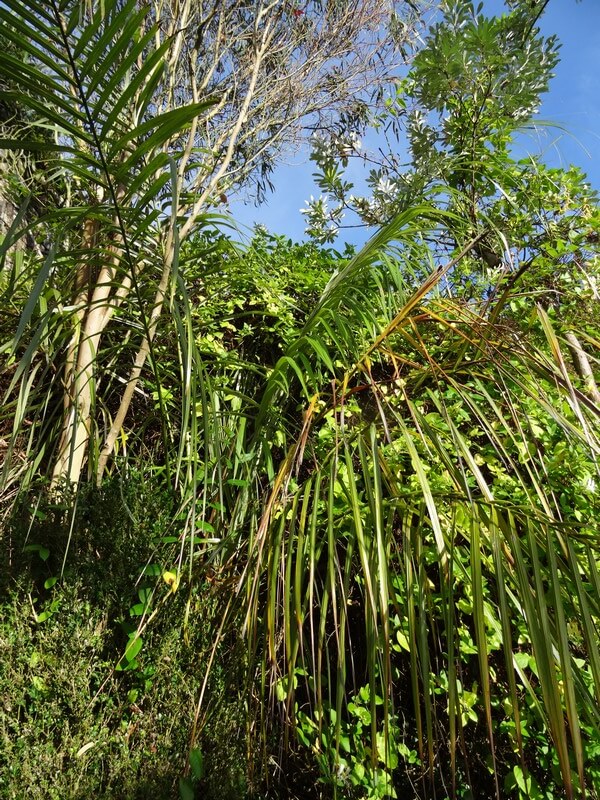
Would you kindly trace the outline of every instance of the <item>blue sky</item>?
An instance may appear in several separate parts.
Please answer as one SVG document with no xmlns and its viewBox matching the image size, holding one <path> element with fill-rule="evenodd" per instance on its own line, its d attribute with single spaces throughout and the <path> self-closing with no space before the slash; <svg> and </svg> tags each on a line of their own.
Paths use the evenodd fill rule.
<svg viewBox="0 0 600 800">
<path fill-rule="evenodd" d="M 542 153 L 546 161 L 554 166 L 577 165 L 587 172 L 593 185 L 600 190 L 600 0 L 551 0 L 539 26 L 545 35 L 557 34 L 562 45 L 559 63 L 549 91 L 544 97 L 539 119 L 560 127 L 541 127 L 538 134 L 533 133 L 522 137 L 519 148 L 534 153 Z M 236 221 L 242 225 L 241 233 L 246 235 L 254 222 L 262 223 L 272 232 L 286 235 L 298 241 L 304 238 L 304 219 L 299 210 L 310 196 L 320 194 L 312 178 L 313 165 L 308 159 L 308 152 L 286 158 L 286 163 L 278 168 L 274 175 L 275 192 L 258 208 L 239 199 L 232 199 L 231 210 Z M 343 249 L 344 240 L 361 245 L 369 234 L 359 230 L 348 230 L 341 234 L 335 246 Z M 486 14 L 501 13 L 505 4 L 499 0 L 487 0 L 484 10 Z"/>
</svg>

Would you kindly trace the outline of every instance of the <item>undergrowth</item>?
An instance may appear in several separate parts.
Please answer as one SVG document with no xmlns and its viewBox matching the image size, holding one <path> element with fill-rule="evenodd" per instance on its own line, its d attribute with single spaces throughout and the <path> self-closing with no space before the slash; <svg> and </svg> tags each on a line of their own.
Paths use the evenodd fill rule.
<svg viewBox="0 0 600 800">
<path fill-rule="evenodd" d="M 77 800 L 91 797 L 118 800 L 179 798 L 179 779 L 184 775 L 196 704 L 223 605 L 218 585 L 200 581 L 191 594 L 183 589 L 171 595 L 144 633 L 144 645 L 133 664 L 117 669 L 127 643 L 127 630 L 139 620 L 131 617 L 144 568 L 170 556 L 162 541 L 171 516 L 170 500 L 147 481 L 135 476 L 126 488 L 114 481 L 100 491 L 88 490 L 79 496 L 74 521 L 66 512 L 67 503 L 40 501 L 22 504 L 3 533 L 3 567 L 0 582 L 0 645 L 3 667 L 0 674 L 0 797 L 7 798 Z M 209 704 L 197 744 L 204 760 L 204 777 L 198 786 L 199 796 L 221 800 L 244 797 L 248 792 L 243 650 L 234 632 L 229 634 L 218 650 L 208 685 Z M 187 601 L 190 611 L 185 633 L 183 627 Z"/>
</svg>

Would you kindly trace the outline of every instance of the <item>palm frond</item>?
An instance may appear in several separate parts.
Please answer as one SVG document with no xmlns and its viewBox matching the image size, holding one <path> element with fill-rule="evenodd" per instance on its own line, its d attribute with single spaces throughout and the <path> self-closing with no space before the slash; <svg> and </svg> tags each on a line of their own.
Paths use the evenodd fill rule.
<svg viewBox="0 0 600 800">
<path fill-rule="evenodd" d="M 598 410 L 575 388 L 546 320 L 546 331 L 556 367 L 541 348 L 519 344 L 498 321 L 494 324 L 466 305 L 431 295 L 439 270 L 413 294 L 395 290 L 380 303 L 353 305 L 352 270 L 333 289 L 339 309 L 357 310 L 356 329 L 371 331 L 372 342 L 350 340 L 344 320 L 337 321 L 330 292 L 310 321 L 311 336 L 319 329 L 322 346 L 312 349 L 301 339 L 275 368 L 258 419 L 267 420 L 267 407 L 289 392 L 294 373 L 301 373 L 307 404 L 301 432 L 290 443 L 251 546 L 245 595 L 249 600 L 246 620 L 256 642 L 262 587 L 268 596 L 263 634 L 274 683 L 286 687 L 288 709 L 294 706 L 294 676 L 308 673 L 315 682 L 313 699 L 319 720 L 332 708 L 337 742 L 320 741 L 334 775 L 340 756 L 341 721 L 347 716 L 355 686 L 369 685 L 372 749 L 391 739 L 397 696 L 392 690 L 392 675 L 399 658 L 390 648 L 393 608 L 406 648 L 419 751 L 434 774 L 436 770 L 439 704 L 434 690 L 443 672 L 447 692 L 452 770 L 456 775 L 458 751 L 466 758 L 462 700 L 465 689 L 463 673 L 471 657 L 463 642 L 465 619 L 472 625 L 483 716 L 494 760 L 496 684 L 491 676 L 503 661 L 520 756 L 525 752 L 520 730 L 524 692 L 551 730 L 568 796 L 575 792 L 571 768 L 572 753 L 579 786 L 584 778 L 580 715 L 591 725 L 595 716 L 586 683 L 579 679 L 567 628 L 576 623 L 593 659 L 592 692 L 598 694 L 596 603 L 583 584 L 594 545 L 580 522 L 566 519 L 549 476 L 548 456 L 530 432 L 546 424 L 558 444 L 563 438 L 594 465 L 598 446 Z M 327 340 L 355 355 L 345 372 L 332 370 Z M 528 647 L 541 693 L 539 697 L 519 656 Z M 366 663 L 357 664 L 354 636 L 364 637 Z M 352 263 L 373 266 L 378 255 L 368 250 Z M 362 623 L 349 619 L 348 608 L 361 608 Z M 324 664 L 336 664 L 334 672 L 323 678 Z M 494 763 L 496 794 L 500 792 L 498 765 Z M 376 696 L 387 698 L 381 710 L 374 704 Z M 313 508 L 309 536 L 307 531 L 308 508 Z M 390 295 L 400 304 L 392 309 Z"/>
</svg>

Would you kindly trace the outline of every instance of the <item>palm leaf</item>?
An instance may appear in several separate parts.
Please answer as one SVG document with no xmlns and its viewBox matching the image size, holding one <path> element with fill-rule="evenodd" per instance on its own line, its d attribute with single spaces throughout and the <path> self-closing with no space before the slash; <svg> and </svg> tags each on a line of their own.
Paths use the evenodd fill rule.
<svg viewBox="0 0 600 800">
<path fill-rule="evenodd" d="M 555 496 L 546 489 L 546 456 L 539 448 L 532 459 L 526 419 L 528 403 L 565 433 L 572 445 L 596 460 L 598 422 L 595 410 L 574 387 L 547 325 L 547 334 L 558 370 L 539 348 L 515 346 L 504 330 L 462 306 L 431 295 L 435 274 L 411 295 L 398 290 L 400 283 L 390 274 L 394 292 L 380 295 L 382 304 L 353 304 L 352 275 L 359 283 L 364 277 L 358 267 L 326 292 L 323 304 L 310 320 L 311 338 L 319 331 L 320 346 L 309 351 L 299 340 L 277 366 L 266 390 L 258 419 L 268 425 L 267 406 L 291 391 L 293 372 L 306 394 L 318 390 L 318 415 L 313 394 L 301 436 L 292 442 L 268 501 L 248 574 L 253 604 L 247 618 L 257 621 L 262 553 L 286 553 L 281 570 L 271 563 L 266 589 L 271 605 L 268 626 L 270 663 L 283 656 L 291 700 L 291 677 L 300 664 L 316 677 L 314 702 L 322 720 L 327 703 L 321 687 L 323 664 L 337 660 L 336 688 L 330 700 L 336 719 L 332 771 L 340 752 L 341 723 L 347 703 L 348 670 L 347 607 L 360 585 L 368 650 L 367 678 L 371 694 L 389 698 L 380 721 L 388 732 L 394 713 L 390 693 L 389 619 L 393 576 L 402 575 L 416 733 L 421 754 L 433 770 L 436 750 L 436 703 L 430 679 L 441 654 L 431 655 L 431 637 L 438 624 L 429 596 L 432 573 L 425 554 L 436 548 L 448 687 L 451 760 L 456 770 L 456 751 L 464 749 L 466 733 L 461 722 L 459 668 L 464 658 L 456 624 L 463 595 L 454 588 L 457 580 L 469 588 L 480 678 L 482 710 L 494 759 L 494 685 L 490 679 L 489 625 L 495 631 L 507 670 L 507 690 L 516 727 L 517 747 L 523 759 L 524 746 L 520 731 L 523 689 L 551 730 L 567 793 L 574 794 L 569 755 L 573 753 L 581 782 L 584 769 L 579 717 L 590 710 L 588 691 L 577 675 L 566 630 L 574 609 L 564 604 L 563 575 L 571 574 L 594 666 L 594 691 L 598 692 L 596 610 L 580 576 L 581 556 L 554 542 L 574 541 L 578 531 L 563 523 Z M 480 464 L 482 443 L 469 444 L 445 397 L 447 389 L 462 403 L 500 464 L 527 500 L 498 499 Z M 541 699 L 515 657 L 515 615 L 524 617 L 541 686 Z M 327 523 L 314 511 L 309 550 L 294 550 L 297 525 L 305 527 L 306 490 L 314 509 L 322 505 Z M 337 375 L 333 392 L 327 389 L 334 364 L 327 341 L 355 357 L 344 375 Z M 395 549 L 393 529 L 383 522 L 391 503 L 403 521 L 402 560 L 390 562 Z M 345 406 L 366 391 L 376 420 L 366 427 L 354 410 L 349 423 Z M 356 328 L 371 331 L 371 344 L 357 338 L 333 309 L 357 309 Z M 443 364 L 430 346 L 427 325 L 445 328 Z M 311 447 L 313 463 L 306 480 L 292 489 L 292 476 L 299 476 L 305 448 Z M 549 579 L 555 590 L 551 601 L 545 592 L 541 553 L 552 548 Z M 318 449 L 314 435 L 334 420 L 330 450 Z M 430 482 L 443 469 L 453 489 L 440 494 Z M 282 607 L 284 652 L 277 648 L 277 603 Z M 367 250 L 363 261 L 377 276 L 378 255 Z M 330 619 L 336 632 L 334 654 L 327 654 Z M 272 511 L 284 493 L 287 499 L 274 521 Z M 432 423 L 422 404 L 434 409 L 440 421 Z M 322 584 L 317 579 L 323 558 L 328 564 Z M 376 707 L 371 706 L 373 726 L 379 725 Z M 320 501 L 312 493 L 312 481 L 320 487 Z M 342 490 L 346 511 L 336 510 Z M 403 464 L 400 478 L 389 463 Z M 500 793 L 499 772 L 495 765 L 496 794 Z M 374 369 L 388 377 L 374 379 Z M 316 607 L 319 623 L 311 622 Z M 401 303 L 394 310 L 390 297 Z"/>
</svg>

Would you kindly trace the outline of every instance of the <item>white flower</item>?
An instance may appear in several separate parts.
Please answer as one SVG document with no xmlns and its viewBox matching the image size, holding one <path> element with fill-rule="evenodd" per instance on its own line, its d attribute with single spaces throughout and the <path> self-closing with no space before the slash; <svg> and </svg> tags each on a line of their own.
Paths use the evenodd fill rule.
<svg viewBox="0 0 600 800">
<path fill-rule="evenodd" d="M 362 142 L 357 132 L 353 131 L 349 134 L 349 143 L 352 147 L 355 152 L 359 152 L 362 147 Z"/>
<path fill-rule="evenodd" d="M 325 138 L 320 132 L 314 132 L 311 137 L 311 159 L 315 161 L 317 164 L 321 165 L 334 157 L 336 153 L 335 143 L 330 140 Z"/>
<path fill-rule="evenodd" d="M 328 198 L 322 195 L 321 195 L 316 200 L 311 194 L 310 200 L 306 201 L 306 207 L 300 209 L 300 213 L 308 215 L 326 217 L 328 214 Z"/>
<path fill-rule="evenodd" d="M 397 194 L 397 187 L 389 178 L 381 176 L 379 179 L 376 186 L 376 192 L 379 194 L 391 199 Z"/>
</svg>

